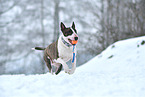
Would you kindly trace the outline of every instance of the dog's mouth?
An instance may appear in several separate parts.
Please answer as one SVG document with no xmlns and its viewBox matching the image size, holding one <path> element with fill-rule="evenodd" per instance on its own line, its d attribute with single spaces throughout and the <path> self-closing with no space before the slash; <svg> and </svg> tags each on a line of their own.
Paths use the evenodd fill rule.
<svg viewBox="0 0 145 97">
<path fill-rule="evenodd" d="M 72 41 L 71 39 L 68 39 L 71 44 L 72 44 L 73 46 Z"/>
<path fill-rule="evenodd" d="M 74 45 L 77 43 L 77 40 L 74 40 L 68 39 L 71 44 Z"/>
</svg>

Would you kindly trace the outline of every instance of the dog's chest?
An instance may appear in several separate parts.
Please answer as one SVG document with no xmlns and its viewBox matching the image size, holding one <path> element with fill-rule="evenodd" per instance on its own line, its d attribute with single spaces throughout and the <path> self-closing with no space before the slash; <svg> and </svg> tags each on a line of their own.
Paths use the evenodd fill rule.
<svg viewBox="0 0 145 97">
<path fill-rule="evenodd" d="M 60 48 L 59 51 L 59 57 L 61 58 L 66 62 L 70 60 L 72 56 L 72 49 L 68 48 L 70 49 L 66 48 Z"/>
<path fill-rule="evenodd" d="M 69 61 L 72 57 L 72 55 L 73 51 L 72 53 L 73 48 L 71 47 L 67 47 L 63 44 L 60 42 L 58 42 L 58 49 L 59 57 L 65 61 L 65 62 Z"/>
</svg>

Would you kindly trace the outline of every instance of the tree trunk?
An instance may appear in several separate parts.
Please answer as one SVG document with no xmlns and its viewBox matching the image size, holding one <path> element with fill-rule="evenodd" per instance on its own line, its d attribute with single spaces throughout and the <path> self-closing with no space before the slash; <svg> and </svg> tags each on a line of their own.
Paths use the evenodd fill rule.
<svg viewBox="0 0 145 97">
<path fill-rule="evenodd" d="M 41 26 L 42 40 L 42 44 L 44 48 L 45 46 L 45 33 L 43 19 L 44 21 L 44 11 L 43 13 L 44 9 L 44 4 L 43 0 L 41 0 L 41 16 L 40 23 L 41 21 Z M 45 64 L 43 59 L 40 60 L 42 60 L 41 64 L 42 62 L 42 70 L 44 74 L 45 72 Z M 44 51 L 43 52 L 44 54 Z"/>
<path fill-rule="evenodd" d="M 55 5 L 54 12 L 54 31 L 53 42 L 54 42 L 58 39 L 59 35 L 59 5 L 60 1 L 58 0 L 54 0 Z"/>
</svg>

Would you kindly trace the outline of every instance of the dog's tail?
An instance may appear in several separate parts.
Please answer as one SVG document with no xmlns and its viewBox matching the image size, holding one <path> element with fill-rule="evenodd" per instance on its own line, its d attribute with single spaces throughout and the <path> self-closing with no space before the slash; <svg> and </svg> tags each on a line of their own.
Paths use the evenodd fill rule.
<svg viewBox="0 0 145 97">
<path fill-rule="evenodd" d="M 34 47 L 36 48 L 32 48 L 32 50 L 45 50 L 47 48 L 39 47 Z"/>
</svg>

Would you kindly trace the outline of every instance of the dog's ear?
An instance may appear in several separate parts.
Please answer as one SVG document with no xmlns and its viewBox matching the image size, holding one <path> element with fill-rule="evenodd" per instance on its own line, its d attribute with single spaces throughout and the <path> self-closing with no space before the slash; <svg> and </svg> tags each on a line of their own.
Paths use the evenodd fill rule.
<svg viewBox="0 0 145 97">
<path fill-rule="evenodd" d="M 75 25 L 73 21 L 72 26 L 72 28 L 75 29 Z"/>
<path fill-rule="evenodd" d="M 61 31 L 62 31 L 66 28 L 64 24 L 61 22 Z"/>
</svg>

